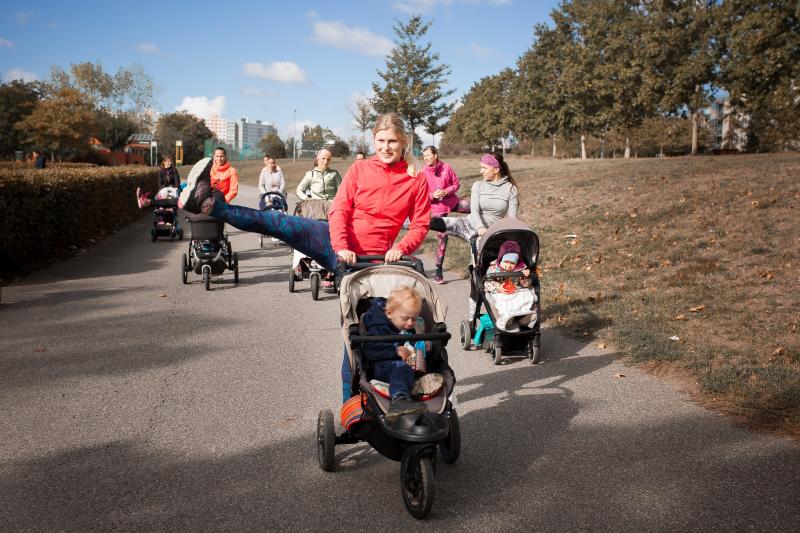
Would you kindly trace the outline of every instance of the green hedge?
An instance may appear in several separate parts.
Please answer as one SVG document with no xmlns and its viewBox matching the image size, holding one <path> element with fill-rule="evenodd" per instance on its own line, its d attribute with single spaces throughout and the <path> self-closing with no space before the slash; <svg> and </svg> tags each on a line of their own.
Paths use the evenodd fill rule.
<svg viewBox="0 0 800 533">
<path fill-rule="evenodd" d="M 157 169 L 139 166 L 119 166 L 117 167 L 22 169 L 0 168 L 0 274 L 22 272 L 47 264 L 48 260 L 62 255 L 73 246 L 79 247 L 90 239 L 119 228 L 140 217 L 142 213 L 135 202 L 135 191 L 138 186 L 155 192 L 157 184 Z"/>
</svg>

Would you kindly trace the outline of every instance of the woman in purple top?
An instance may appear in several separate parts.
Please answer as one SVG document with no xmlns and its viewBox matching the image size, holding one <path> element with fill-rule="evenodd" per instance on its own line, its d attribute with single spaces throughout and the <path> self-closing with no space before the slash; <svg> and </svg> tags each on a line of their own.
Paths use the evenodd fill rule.
<svg viewBox="0 0 800 533">
<path fill-rule="evenodd" d="M 469 209 L 459 209 L 459 199 L 456 193 L 460 186 L 459 179 L 451 166 L 439 159 L 437 149 L 433 146 L 428 146 L 423 149 L 423 157 L 425 165 L 421 171 L 427 180 L 431 204 L 431 217 L 446 217 L 451 211 L 462 212 L 469 212 Z M 437 232 L 438 244 L 436 258 L 436 269 L 434 281 L 440 284 L 444 283 L 442 268 L 448 239 L 448 235 L 443 232 Z"/>
</svg>

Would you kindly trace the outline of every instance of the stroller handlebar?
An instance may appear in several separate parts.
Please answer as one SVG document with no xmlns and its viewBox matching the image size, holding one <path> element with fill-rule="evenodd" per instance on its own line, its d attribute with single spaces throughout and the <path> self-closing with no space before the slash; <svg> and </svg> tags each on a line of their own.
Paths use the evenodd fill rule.
<svg viewBox="0 0 800 533">
<path fill-rule="evenodd" d="M 515 271 L 511 272 L 506 272 L 488 273 L 483 277 L 487 280 L 504 279 L 510 279 L 521 278 L 526 277 L 522 271 Z"/>
<path fill-rule="evenodd" d="M 386 262 L 384 255 L 358 255 L 354 264 L 348 264 L 337 258 L 337 267 L 336 265 L 337 278 L 347 273 L 365 269 L 383 264 L 396 265 L 412 268 L 424 274 L 424 267 L 421 260 L 413 256 L 403 255 L 398 261 Z"/>
<path fill-rule="evenodd" d="M 414 342 L 419 341 L 447 341 L 451 339 L 451 334 L 447 332 L 431 332 L 433 333 L 420 334 L 374 335 L 376 336 L 354 335 L 350 337 L 351 344 L 362 344 L 372 342 L 393 342 L 404 343 L 408 341 Z"/>
</svg>

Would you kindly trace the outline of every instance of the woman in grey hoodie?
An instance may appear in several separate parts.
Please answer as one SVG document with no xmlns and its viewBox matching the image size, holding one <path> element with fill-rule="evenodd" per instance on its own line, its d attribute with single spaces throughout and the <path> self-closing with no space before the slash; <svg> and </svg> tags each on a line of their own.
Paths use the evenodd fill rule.
<svg viewBox="0 0 800 533">
<path fill-rule="evenodd" d="M 508 217 L 516 218 L 519 204 L 519 195 L 517 186 L 511 175 L 507 164 L 501 154 L 487 153 L 480 158 L 481 175 L 483 179 L 475 182 L 471 189 L 470 214 L 466 217 L 431 217 L 430 230 L 444 232 L 469 242 L 473 236 L 482 236 L 490 225 L 499 220 Z M 471 319 L 475 309 L 476 295 L 471 293 L 469 303 L 469 315 Z"/>
</svg>

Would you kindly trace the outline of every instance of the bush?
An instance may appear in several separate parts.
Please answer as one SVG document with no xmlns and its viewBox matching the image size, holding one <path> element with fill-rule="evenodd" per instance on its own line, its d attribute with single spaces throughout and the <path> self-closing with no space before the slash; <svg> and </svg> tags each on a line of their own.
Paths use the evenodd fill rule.
<svg viewBox="0 0 800 533">
<path fill-rule="evenodd" d="M 46 264 L 47 260 L 62 254 L 72 246 L 79 246 L 90 239 L 119 228 L 141 216 L 141 212 L 135 204 L 133 193 L 138 186 L 154 191 L 157 185 L 157 169 L 138 166 L 120 166 L 116 167 L 70 167 L 48 168 L 44 170 L 0 168 L 0 212 L 4 213 L 0 221 L 0 273 L 22 272 Z"/>
</svg>

